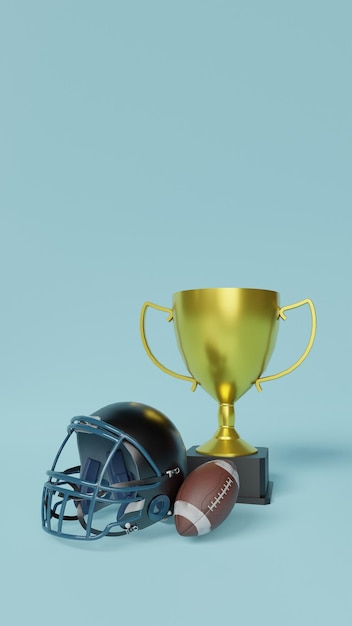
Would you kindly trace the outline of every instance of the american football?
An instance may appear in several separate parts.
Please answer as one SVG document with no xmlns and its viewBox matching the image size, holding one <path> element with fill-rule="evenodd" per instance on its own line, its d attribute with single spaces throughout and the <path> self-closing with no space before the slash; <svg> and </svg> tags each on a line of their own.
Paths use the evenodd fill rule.
<svg viewBox="0 0 352 626">
<path fill-rule="evenodd" d="M 181 536 L 196 536 L 208 533 L 221 524 L 231 512 L 236 502 L 239 491 L 239 476 L 235 465 L 227 459 L 217 459 L 206 462 L 195 469 L 188 475 L 177 493 L 174 510 L 174 518 L 177 531 Z"/>
</svg>

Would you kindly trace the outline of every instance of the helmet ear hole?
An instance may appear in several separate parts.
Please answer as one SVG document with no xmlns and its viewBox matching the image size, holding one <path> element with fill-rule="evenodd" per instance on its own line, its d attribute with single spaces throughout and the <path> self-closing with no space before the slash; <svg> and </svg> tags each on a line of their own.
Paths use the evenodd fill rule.
<svg viewBox="0 0 352 626">
<path fill-rule="evenodd" d="M 168 496 L 163 494 L 160 494 L 152 499 L 149 505 L 148 510 L 148 516 L 151 521 L 154 522 L 161 520 L 166 516 L 170 507 L 170 500 Z"/>
</svg>

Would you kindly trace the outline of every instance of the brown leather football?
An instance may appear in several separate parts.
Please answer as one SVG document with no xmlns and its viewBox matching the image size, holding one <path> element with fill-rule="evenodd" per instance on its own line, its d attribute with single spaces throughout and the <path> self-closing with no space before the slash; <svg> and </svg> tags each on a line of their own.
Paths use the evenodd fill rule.
<svg viewBox="0 0 352 626">
<path fill-rule="evenodd" d="M 239 493 L 239 479 L 237 469 L 233 462 L 227 459 L 217 459 L 206 462 L 199 466 L 188 475 L 178 491 L 175 502 L 174 513 L 175 524 L 178 533 L 183 536 L 195 536 L 205 534 L 213 530 L 223 522 L 233 509 Z"/>
</svg>

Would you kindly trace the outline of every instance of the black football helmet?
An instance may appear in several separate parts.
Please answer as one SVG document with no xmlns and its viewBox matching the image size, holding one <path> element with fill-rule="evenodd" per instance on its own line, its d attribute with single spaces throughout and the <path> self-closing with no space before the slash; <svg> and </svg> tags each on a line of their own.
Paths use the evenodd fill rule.
<svg viewBox="0 0 352 626">
<path fill-rule="evenodd" d="M 161 412 L 147 405 L 132 402 L 110 404 L 88 416 L 73 417 L 68 427 L 68 433 L 55 458 L 51 470 L 47 472 L 49 479 L 44 486 L 42 500 L 42 525 L 47 532 L 67 538 L 91 540 L 106 536 L 120 536 L 145 528 L 172 514 L 176 494 L 186 475 L 187 469 L 186 450 L 180 434 L 172 422 Z M 79 464 L 64 470 L 61 465 L 71 437 L 79 454 Z"/>
</svg>

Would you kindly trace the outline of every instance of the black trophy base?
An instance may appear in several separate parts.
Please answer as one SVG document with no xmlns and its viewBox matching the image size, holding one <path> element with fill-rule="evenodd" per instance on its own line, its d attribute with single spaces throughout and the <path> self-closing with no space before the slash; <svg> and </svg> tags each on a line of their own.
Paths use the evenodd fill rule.
<svg viewBox="0 0 352 626">
<path fill-rule="evenodd" d="M 268 480 L 268 448 L 264 447 L 258 447 L 256 454 L 237 457 L 231 459 L 236 465 L 240 481 L 240 489 L 237 503 L 258 504 L 269 504 L 271 500 L 271 496 L 274 483 Z M 196 453 L 197 446 L 192 446 L 187 452 L 188 471 L 189 473 L 197 467 L 205 462 L 219 458 L 224 459 L 224 457 L 215 457 Z"/>
</svg>

